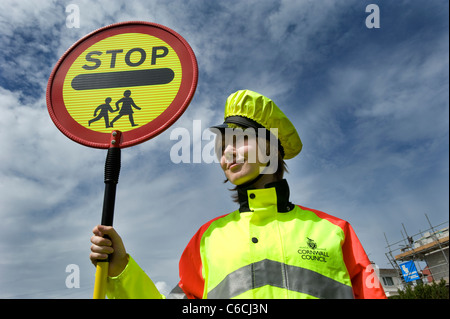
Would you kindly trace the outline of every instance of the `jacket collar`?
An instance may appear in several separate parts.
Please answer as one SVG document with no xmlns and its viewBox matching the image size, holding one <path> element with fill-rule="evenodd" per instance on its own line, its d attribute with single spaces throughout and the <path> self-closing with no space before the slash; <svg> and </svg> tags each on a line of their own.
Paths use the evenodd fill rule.
<svg viewBox="0 0 450 319">
<path fill-rule="evenodd" d="M 286 180 L 282 178 L 282 180 L 274 182 L 269 183 L 265 185 L 265 190 L 274 189 L 277 196 L 271 196 L 271 198 L 267 198 L 267 204 L 277 205 L 277 209 L 279 213 L 283 213 L 291 211 L 295 206 L 289 202 L 290 191 L 289 190 L 289 186 Z M 238 196 L 240 207 L 239 209 L 241 213 L 251 211 L 249 204 L 249 196 L 254 196 L 254 193 L 251 192 L 251 190 L 258 190 L 250 185 L 245 187 L 237 187 Z"/>
</svg>

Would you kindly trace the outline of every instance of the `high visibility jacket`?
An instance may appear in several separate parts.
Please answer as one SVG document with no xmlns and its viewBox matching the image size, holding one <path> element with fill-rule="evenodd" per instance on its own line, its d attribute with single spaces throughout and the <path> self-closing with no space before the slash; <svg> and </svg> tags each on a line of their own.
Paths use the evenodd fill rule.
<svg viewBox="0 0 450 319">
<path fill-rule="evenodd" d="M 240 209 L 212 220 L 201 227 L 188 244 L 181 257 L 179 265 L 180 281 L 168 298 L 349 298 L 386 298 L 370 262 L 350 224 L 345 221 L 322 212 L 289 203 L 289 189 L 286 180 L 284 180 L 267 185 L 265 189 L 242 189 L 238 190 Z M 107 297 L 156 298 L 162 297 L 157 291 L 150 279 L 142 279 L 143 273 L 131 258 L 127 276 L 121 274 L 122 278 L 111 278 Z M 123 280 L 133 282 L 124 284 Z M 130 279 L 133 274 L 136 278 Z"/>
</svg>

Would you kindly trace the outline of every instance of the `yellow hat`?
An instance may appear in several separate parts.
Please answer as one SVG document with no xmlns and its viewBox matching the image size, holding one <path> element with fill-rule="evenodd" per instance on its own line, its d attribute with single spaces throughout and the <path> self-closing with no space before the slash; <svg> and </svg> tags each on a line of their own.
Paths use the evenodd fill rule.
<svg viewBox="0 0 450 319">
<path fill-rule="evenodd" d="M 272 128 L 278 128 L 278 138 L 284 153 L 284 159 L 290 159 L 299 154 L 302 148 L 302 142 L 294 126 L 290 121 L 272 100 L 258 93 L 248 90 L 241 90 L 229 96 L 226 102 L 224 115 L 225 121 L 222 125 L 213 126 L 213 128 L 222 128 L 231 127 L 227 124 L 237 124 L 246 127 L 258 128 L 263 127 L 270 131 Z"/>
</svg>

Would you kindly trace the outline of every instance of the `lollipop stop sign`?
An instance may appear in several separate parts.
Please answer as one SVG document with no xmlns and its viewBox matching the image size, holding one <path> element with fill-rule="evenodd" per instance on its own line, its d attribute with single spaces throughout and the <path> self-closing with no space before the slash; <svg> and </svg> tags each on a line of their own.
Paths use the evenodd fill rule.
<svg viewBox="0 0 450 319">
<path fill-rule="evenodd" d="M 75 43 L 58 61 L 50 77 L 47 89 L 47 103 L 50 116 L 57 127 L 70 139 L 87 146 L 97 148 L 109 148 L 111 130 L 115 129 L 123 132 L 121 148 L 132 146 L 152 138 L 166 129 L 178 119 L 188 106 L 194 94 L 197 85 L 198 71 L 194 53 L 186 41 L 179 35 L 166 27 L 146 22 L 125 22 L 111 25 L 92 32 Z"/>
<path fill-rule="evenodd" d="M 88 147 L 108 149 L 105 165 L 105 190 L 102 217 L 102 225 L 112 226 L 113 221 L 115 198 L 121 163 L 120 159 L 121 149 L 144 142 L 161 133 L 169 127 L 183 114 L 193 97 L 197 85 L 198 73 L 196 58 L 189 44 L 176 32 L 162 25 L 139 21 L 129 21 L 115 24 L 101 28 L 83 37 L 64 53 L 55 66 L 49 78 L 46 97 L 49 114 L 54 123 L 61 132 L 74 141 Z M 106 280 L 108 269 L 108 262 L 97 262 L 97 268 L 94 292 L 94 299 L 105 298 Z"/>
</svg>

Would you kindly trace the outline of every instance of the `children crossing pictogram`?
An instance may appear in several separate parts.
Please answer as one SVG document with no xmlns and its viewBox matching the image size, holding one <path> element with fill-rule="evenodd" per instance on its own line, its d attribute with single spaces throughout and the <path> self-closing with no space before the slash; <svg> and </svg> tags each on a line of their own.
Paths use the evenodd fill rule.
<svg viewBox="0 0 450 319">
<path fill-rule="evenodd" d="M 115 103 L 116 108 L 114 110 L 109 103 L 113 100 L 109 97 L 105 99 L 105 104 L 102 104 L 97 107 L 94 112 L 94 118 L 88 121 L 88 126 L 90 127 L 92 123 L 104 118 L 105 128 L 113 127 L 113 124 L 123 116 L 128 114 L 128 118 L 132 127 L 139 126 L 134 122 L 133 113 L 134 113 L 133 108 L 140 110 L 142 109 L 136 105 L 134 101 L 130 96 L 132 91 L 127 90 L 123 93 L 123 97 Z M 109 113 L 114 113 L 116 112 L 119 111 L 118 115 L 109 123 Z M 118 106 L 122 103 L 122 107 Z"/>
<path fill-rule="evenodd" d="M 105 127 L 108 128 L 110 127 L 109 120 L 109 112 L 115 112 L 110 105 L 110 103 L 112 99 L 109 97 L 105 99 L 105 104 L 102 104 L 97 107 L 94 112 L 94 118 L 88 121 L 88 123 L 89 127 L 92 123 L 104 118 L 105 123 Z M 98 114 L 97 116 L 97 112 L 99 112 Z"/>
<path fill-rule="evenodd" d="M 135 123 L 134 124 L 133 113 L 134 113 L 133 108 L 138 109 L 136 110 L 141 110 L 141 108 L 136 105 L 133 100 L 130 96 L 132 91 L 128 90 L 127 89 L 124 93 L 124 97 L 120 99 L 120 100 L 116 102 L 116 111 L 119 110 L 119 104 L 122 103 L 122 106 L 120 110 L 118 115 L 111 121 L 110 126 L 111 127 L 113 127 L 114 122 L 115 122 L 125 115 L 128 115 L 130 123 L 132 127 L 137 126 L 139 125 Z"/>
</svg>

